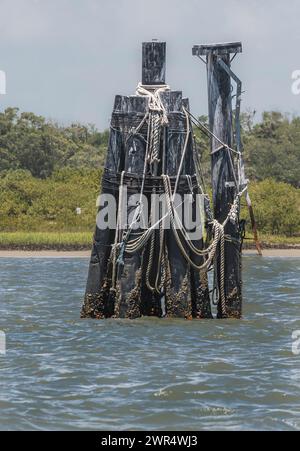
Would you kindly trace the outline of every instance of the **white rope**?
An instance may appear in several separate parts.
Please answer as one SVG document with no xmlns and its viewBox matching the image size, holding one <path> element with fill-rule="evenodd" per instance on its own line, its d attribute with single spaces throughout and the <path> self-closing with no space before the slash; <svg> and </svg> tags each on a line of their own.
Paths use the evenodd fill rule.
<svg viewBox="0 0 300 451">
<path fill-rule="evenodd" d="M 127 241 L 133 228 L 137 223 L 142 215 L 143 207 L 143 203 L 142 201 L 145 183 L 147 169 L 148 157 L 149 148 L 150 134 L 150 124 L 148 124 L 147 143 L 145 154 L 143 172 L 141 189 L 138 204 L 134 214 L 133 217 L 132 221 L 128 228 L 128 230 L 124 232 L 124 240 Z M 149 112 L 147 112 L 144 117 L 142 121 L 138 127 L 139 130 L 149 116 Z"/>
<path fill-rule="evenodd" d="M 120 181 L 120 189 L 118 207 L 117 220 L 115 236 L 114 244 L 113 244 L 111 252 L 112 265 L 112 284 L 111 291 L 115 291 L 116 289 L 116 259 L 117 249 L 119 245 L 119 241 L 120 237 L 119 238 L 121 220 L 122 212 L 123 197 L 124 181 L 125 171 L 122 171 Z"/>
<path fill-rule="evenodd" d="M 226 305 L 225 284 L 225 245 L 224 230 L 224 226 L 222 225 L 220 229 L 220 294 L 221 308 L 222 316 L 225 317 L 227 313 L 226 310 Z"/>
<path fill-rule="evenodd" d="M 212 241 L 207 249 L 199 249 L 195 247 L 179 217 L 176 210 L 180 205 L 175 207 L 174 203 L 191 133 L 190 112 L 183 108 L 186 119 L 186 134 L 180 162 L 173 192 L 172 191 L 169 175 L 162 175 L 167 205 L 167 213 L 154 224 L 153 224 L 138 238 L 128 241 L 131 230 L 140 217 L 142 209 L 142 202 L 147 164 L 158 163 L 158 149 L 160 133 L 160 127 L 168 124 L 167 112 L 161 99 L 161 93 L 170 90 L 169 85 L 143 85 L 139 83 L 136 91 L 137 95 L 149 97 L 149 112 L 138 127 L 139 130 L 149 116 L 147 143 L 144 166 L 142 188 L 140 194 L 140 200 L 129 228 L 124 234 L 123 240 L 127 253 L 132 254 L 143 248 L 151 237 L 150 256 L 151 266 L 149 263 L 146 280 L 150 290 L 160 292 L 164 277 L 161 278 L 161 282 L 159 285 L 159 273 L 157 272 L 154 288 L 150 283 L 150 272 L 154 254 L 155 238 L 154 231 L 159 225 L 160 237 L 159 267 L 162 262 L 163 256 L 163 246 L 164 236 L 161 223 L 169 216 L 174 236 L 181 253 L 188 263 L 195 269 L 202 272 L 207 272 L 215 259 L 219 242 L 220 244 L 220 298 L 222 315 L 226 316 L 225 273 L 225 241 L 224 228 L 229 220 L 233 222 L 237 222 L 240 197 L 247 189 L 247 185 L 242 191 L 238 193 L 224 222 L 220 224 L 217 220 L 212 220 Z M 113 287 L 115 286 L 116 268 L 116 255 L 117 247 L 122 243 L 118 243 L 120 215 L 122 199 L 122 188 L 119 198 L 119 206 L 117 228 L 112 252 L 114 261 L 113 272 Z M 207 256 L 203 263 L 198 265 L 193 261 L 188 250 L 199 256 Z M 241 154 L 225 144 L 207 128 L 201 124 L 222 146 L 226 150 Z M 121 176 L 121 185 L 123 184 L 124 170 Z M 180 230 L 182 237 L 178 235 Z M 241 178 L 239 173 L 238 182 Z"/>
<path fill-rule="evenodd" d="M 143 85 L 139 83 L 136 89 L 136 95 L 145 96 L 149 97 L 149 110 L 158 112 L 162 113 L 162 125 L 167 125 L 168 121 L 167 112 L 160 97 L 161 93 L 171 90 L 168 85 Z"/>
<path fill-rule="evenodd" d="M 169 212 L 167 214 L 144 232 L 144 234 L 140 237 L 127 243 L 126 248 L 127 253 L 134 253 L 141 249 L 147 242 L 156 228 L 165 218 L 169 216 Z M 177 175 L 175 183 L 174 191 L 172 195 L 173 202 L 176 194 L 181 173 L 187 148 L 190 135 L 190 124 L 189 117 L 187 113 L 187 110 L 183 107 L 184 112 L 186 117 L 186 135 L 184 145 Z M 155 95 L 150 91 L 146 89 L 143 85 L 139 84 L 136 92 L 138 96 L 139 95 L 148 95 L 155 103 L 159 98 L 159 102 L 161 102 L 160 96 L 160 92 L 164 92 L 161 90 L 167 90 L 171 89 L 166 85 L 160 86 L 147 86 L 148 89 L 155 89 Z M 173 209 L 177 214 L 176 210 L 179 206 L 175 208 L 173 204 Z M 165 111 L 163 104 L 161 108 Z M 148 143 L 151 141 L 148 139 Z"/>
<path fill-rule="evenodd" d="M 169 180 L 168 176 L 163 176 L 164 183 L 166 195 L 167 206 L 171 224 L 174 236 L 180 250 L 182 254 L 188 263 L 195 269 L 201 271 L 207 271 L 215 255 L 217 245 L 219 240 L 220 232 L 220 224 L 215 219 L 212 224 L 213 225 L 212 230 L 214 236 L 212 244 L 210 245 L 208 249 L 201 251 L 204 254 L 208 254 L 208 258 L 203 264 L 199 265 L 195 264 L 193 260 L 190 257 L 182 243 L 182 241 L 178 233 L 175 219 L 174 214 L 174 202 L 171 198 L 170 193 Z M 193 252 L 195 248 L 196 249 L 189 239 L 185 239 L 185 243 Z M 181 233 L 186 233 L 182 225 Z M 192 249 L 191 244 L 192 244 L 194 249 Z"/>
<path fill-rule="evenodd" d="M 240 198 L 247 189 L 247 187 L 237 194 L 226 218 L 222 224 L 215 220 L 212 223 L 212 229 L 213 239 L 211 245 L 206 249 L 197 249 L 193 244 L 191 240 L 187 237 L 187 233 L 174 207 L 174 201 L 170 194 L 171 192 L 170 180 L 168 176 L 164 175 L 163 177 L 166 195 L 167 205 L 173 231 L 175 238 L 181 253 L 188 263 L 195 269 L 203 272 L 208 270 L 215 259 L 218 244 L 220 241 L 220 299 L 222 316 L 226 317 L 226 305 L 225 282 L 225 238 L 224 229 L 228 221 L 236 222 L 238 219 L 238 211 Z M 207 260 L 201 265 L 196 265 L 187 252 L 177 231 L 177 227 L 178 227 L 183 236 L 185 245 L 196 255 L 207 255 Z"/>
<path fill-rule="evenodd" d="M 183 110 L 186 117 L 186 135 L 183 149 L 181 159 L 179 166 L 177 175 L 175 183 L 174 191 L 172 196 L 173 200 L 174 200 L 177 190 L 180 177 L 182 170 L 185 157 L 189 139 L 190 137 L 190 122 L 188 114 L 186 109 L 183 106 Z"/>
<path fill-rule="evenodd" d="M 151 133 L 153 124 L 153 119 L 148 111 L 135 131 L 136 134 L 149 116 L 147 140 L 147 144 L 145 156 L 142 181 L 142 185 L 140 193 L 140 199 L 131 223 L 129 226 L 127 233 L 125 233 L 127 240 L 133 227 L 139 220 L 142 214 L 143 205 L 142 200 L 143 193 L 147 168 L 147 164 L 150 158 L 150 163 L 157 161 L 158 157 L 157 143 L 159 139 L 158 131 L 156 129 L 156 139 L 154 143 L 151 137 Z M 136 89 L 136 95 L 145 96 L 149 97 L 149 103 L 148 107 L 150 111 L 162 113 L 162 125 L 167 125 L 168 123 L 167 113 L 160 96 L 162 92 L 170 91 L 170 87 L 167 85 L 143 85 L 139 83 Z M 154 144 L 154 153 L 151 149 L 151 144 Z"/>
<path fill-rule="evenodd" d="M 214 150 L 212 153 L 214 153 L 224 148 L 225 150 L 227 149 L 231 151 L 236 154 L 241 155 L 241 152 L 237 150 L 232 148 L 227 144 L 225 143 L 217 136 L 202 122 L 194 116 L 193 115 L 190 111 L 186 110 L 188 114 L 192 117 L 194 121 L 198 122 L 203 129 L 220 144 L 220 147 Z"/>
</svg>

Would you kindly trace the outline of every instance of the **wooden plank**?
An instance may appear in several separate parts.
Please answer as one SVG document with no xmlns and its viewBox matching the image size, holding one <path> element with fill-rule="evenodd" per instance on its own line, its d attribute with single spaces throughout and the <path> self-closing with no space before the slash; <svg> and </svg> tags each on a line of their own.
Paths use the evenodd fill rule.
<svg viewBox="0 0 300 451">
<path fill-rule="evenodd" d="M 161 316 L 166 307 L 167 316 L 184 317 L 199 316 L 199 302 L 207 302 L 207 288 L 200 294 L 199 289 L 201 281 L 198 274 L 190 270 L 175 241 L 172 230 L 166 232 L 166 243 L 169 261 L 167 279 L 165 290 L 165 304 L 162 310 L 161 296 L 152 292 L 146 286 L 145 276 L 149 255 L 149 247 L 132 255 L 124 254 L 123 265 L 118 265 L 116 290 L 110 290 L 112 283 L 112 272 L 110 259 L 111 247 L 115 239 L 115 229 L 100 230 L 97 226 L 95 236 L 89 270 L 85 300 L 82 310 L 82 317 L 102 318 L 112 316 L 126 318 L 135 318 L 145 314 Z M 102 185 L 102 193 L 113 192 L 118 202 L 119 186 L 115 183 L 122 170 L 126 171 L 126 179 L 128 182 L 128 174 L 132 174 L 131 192 L 140 193 L 140 182 L 143 174 L 147 139 L 147 123 L 135 135 L 134 131 L 148 110 L 148 98 L 139 96 L 116 96 L 115 100 L 105 173 Z M 176 177 L 179 167 L 186 134 L 186 120 L 182 112 L 182 92 L 176 91 L 163 93 L 162 98 L 169 116 L 169 126 L 163 130 L 160 148 L 160 163 L 157 168 L 157 176 L 165 172 L 171 176 Z M 165 84 L 165 42 L 143 43 L 143 83 L 147 85 Z M 183 168 L 182 174 L 190 174 L 194 172 L 191 140 Z M 154 263 L 151 274 L 152 280 L 159 269 Z M 155 248 L 154 261 L 156 263 L 158 255 Z M 178 193 L 183 194 L 180 184 Z"/>
<path fill-rule="evenodd" d="M 200 319 L 207 318 L 212 319 L 211 305 L 207 274 L 199 271 L 192 267 L 191 266 L 190 271 L 191 301 L 192 299 L 192 317 Z M 191 135 L 190 140 L 189 140 L 187 152 L 186 173 L 194 176 L 196 172 L 193 155 L 194 150 L 193 147 L 194 143 Z M 203 257 L 190 253 L 191 259 L 198 265 L 205 263 Z M 195 247 L 199 249 L 203 249 L 204 245 L 202 237 L 198 239 L 191 240 Z M 188 111 L 190 110 L 189 101 L 188 99 L 182 99 L 182 104 Z M 196 204 L 194 200 L 193 207 L 193 214 L 195 217 Z M 200 189 L 198 188 L 193 192 L 198 195 L 200 194 Z M 192 125 L 190 121 L 190 128 L 192 131 Z"/>
<path fill-rule="evenodd" d="M 109 295 L 110 283 L 108 275 L 108 263 L 111 250 L 111 246 L 114 240 L 114 230 L 108 229 L 101 230 L 96 226 L 90 262 L 84 301 L 81 313 L 81 317 L 102 318 L 113 315 L 113 306 L 109 304 Z M 116 96 L 114 106 L 111 123 L 111 127 L 105 168 L 112 173 L 123 170 L 124 154 L 124 148 L 123 139 L 126 126 L 123 119 L 128 110 L 128 97 L 124 96 Z M 118 202 L 118 190 L 112 187 L 110 190 L 104 187 L 105 179 L 105 173 L 102 181 L 101 194 L 113 194 Z"/>
<path fill-rule="evenodd" d="M 125 253 L 124 258 L 124 266 L 119 271 L 117 286 L 114 316 L 121 318 L 136 318 L 141 316 L 141 298 L 142 276 L 142 250 L 130 255 Z M 126 142 L 124 151 L 125 157 L 125 162 L 124 169 L 127 173 L 131 173 L 137 175 L 142 179 L 146 150 L 146 146 L 147 132 L 142 133 L 142 129 L 138 134 L 130 133 L 126 138 Z M 128 130 L 133 130 L 142 120 L 148 110 L 148 98 L 139 96 L 130 96 L 128 104 Z M 139 233 L 139 228 L 134 232 Z M 135 194 L 139 194 L 138 189 Z"/>
<path fill-rule="evenodd" d="M 166 42 L 151 41 L 153 42 L 144 42 L 142 48 L 143 57 L 142 66 L 142 85 L 161 85 L 165 84 L 166 64 Z M 143 315 L 156 316 L 161 316 L 163 312 L 161 304 L 161 295 L 149 289 L 146 281 L 150 255 L 151 242 L 149 242 L 144 251 L 142 259 L 142 281 L 141 298 L 142 296 L 141 310 Z M 154 285 L 158 271 L 162 271 L 155 264 L 159 259 L 159 234 L 157 229 L 154 233 L 155 239 L 155 243 L 152 267 L 149 276 L 150 285 Z M 155 170 L 154 176 L 161 174 L 164 169 L 163 159 L 165 144 L 165 134 L 163 130 L 162 132 L 159 155 L 160 162 Z M 155 189 L 152 192 L 147 194 L 149 209 L 151 204 L 151 193 L 155 194 Z"/>
<path fill-rule="evenodd" d="M 242 46 L 241 42 L 233 42 L 229 43 L 208 44 L 200 45 L 194 45 L 192 49 L 192 54 L 195 56 L 205 56 L 213 54 L 216 55 L 227 55 L 231 53 L 241 53 L 242 51 Z"/>
<path fill-rule="evenodd" d="M 165 83 L 166 65 L 166 42 L 150 41 L 152 42 L 144 42 L 142 45 L 142 85 L 160 85 Z"/>
<path fill-rule="evenodd" d="M 167 230 L 166 239 L 167 252 L 169 263 L 167 270 L 166 293 L 166 312 L 168 317 L 173 317 L 192 318 L 192 305 L 190 281 L 190 269 L 175 240 L 172 230 Z M 167 130 L 166 165 L 166 171 L 169 176 L 177 176 L 181 158 L 181 153 L 184 146 L 185 136 L 186 130 L 185 119 L 182 113 L 182 92 L 178 91 L 171 94 L 169 100 L 173 99 L 167 105 L 169 124 Z M 183 167 L 182 174 L 187 174 L 186 158 Z M 177 194 L 182 194 L 179 189 Z"/>
<path fill-rule="evenodd" d="M 221 67 L 218 63 L 218 56 L 213 52 L 209 52 L 207 58 L 208 96 L 210 129 L 221 141 L 230 146 L 232 145 L 232 130 L 231 81 L 230 77 Z M 212 172 L 212 182 L 214 213 L 214 217 L 221 223 L 225 220 L 237 193 L 237 190 L 234 184 L 234 172 L 231 165 L 229 152 L 220 147 L 220 143 L 212 137 L 211 142 L 212 158 L 211 156 Z M 227 315 L 222 315 L 220 303 L 218 309 L 218 317 L 226 316 L 231 317 L 240 318 L 242 311 L 241 274 L 241 258 L 239 245 L 238 243 L 240 238 L 238 225 L 234 224 L 229 221 L 225 229 L 225 234 L 231 237 L 235 241 L 225 241 L 225 291 L 227 310 Z M 223 61 L 230 66 L 230 53 L 224 53 L 225 46 L 221 51 Z M 220 283 L 220 260 L 218 256 L 217 271 L 218 282 Z M 226 49 L 233 52 L 232 46 Z"/>
</svg>

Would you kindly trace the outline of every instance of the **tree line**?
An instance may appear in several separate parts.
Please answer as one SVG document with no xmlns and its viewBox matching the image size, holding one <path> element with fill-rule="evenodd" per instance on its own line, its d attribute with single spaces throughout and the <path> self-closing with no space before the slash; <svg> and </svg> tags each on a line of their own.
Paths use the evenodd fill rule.
<svg viewBox="0 0 300 451">
<path fill-rule="evenodd" d="M 23 113 L 15 108 L 9 108 L 0 114 L 0 231 L 23 230 L 67 230 L 72 231 L 93 230 L 95 222 L 95 203 L 108 143 L 109 131 L 100 132 L 94 125 L 72 124 L 68 126 L 63 126 L 31 113 Z M 247 175 L 250 179 L 250 192 L 254 206 L 259 229 L 268 234 L 278 234 L 290 236 L 300 236 L 300 118 L 290 118 L 286 115 L 276 112 L 265 112 L 260 122 L 255 121 L 254 113 L 243 113 L 242 118 L 242 131 Z M 209 139 L 196 128 L 194 132 L 208 189 L 210 185 L 210 168 Z M 77 207 L 82 208 L 82 215 L 77 216 L 75 212 Z M 201 121 L 207 123 L 207 117 L 200 117 Z M 242 215 L 247 216 L 246 208 Z"/>
<path fill-rule="evenodd" d="M 241 116 L 241 131 L 243 146 L 243 157 L 245 162 L 247 178 L 253 181 L 261 181 L 271 177 L 276 181 L 288 183 L 298 188 L 300 187 L 300 117 L 294 117 L 290 118 L 288 114 L 284 114 L 279 112 L 264 112 L 261 121 L 256 120 L 256 113 L 255 112 L 244 112 Z M 205 179 L 209 181 L 210 171 L 209 139 L 197 129 L 195 131 L 196 141 L 201 157 L 204 174 Z M 203 116 L 199 119 L 208 127 L 207 117 Z"/>
<path fill-rule="evenodd" d="M 32 113 L 21 112 L 16 108 L 9 108 L 0 114 L 0 171 L 22 169 L 27 170 L 36 178 L 47 178 L 55 171 L 65 167 L 80 168 L 100 168 L 103 164 L 108 143 L 109 131 L 100 132 L 94 125 L 84 125 L 77 123 L 67 126 L 63 126 Z M 241 119 L 244 148 L 244 158 L 246 163 L 247 175 L 251 180 L 259 181 L 269 178 L 288 183 L 296 187 L 300 187 L 300 117 L 289 118 L 289 116 L 278 112 L 264 112 L 261 122 L 255 122 L 255 113 L 243 113 Z M 208 138 L 201 134 L 200 130 L 195 130 L 195 134 L 198 139 L 200 152 L 202 156 L 204 170 L 208 176 L 210 163 Z M 202 116 L 201 121 L 207 122 L 207 118 Z"/>
<path fill-rule="evenodd" d="M 92 168 L 102 166 L 108 139 L 108 131 L 99 132 L 94 125 L 84 125 L 77 123 L 67 126 L 63 126 L 32 113 L 21 112 L 16 108 L 7 108 L 0 116 L 0 172 L 20 169 L 27 170 L 35 177 L 43 179 L 52 175 L 54 171 L 64 167 L 81 168 Z"/>
</svg>

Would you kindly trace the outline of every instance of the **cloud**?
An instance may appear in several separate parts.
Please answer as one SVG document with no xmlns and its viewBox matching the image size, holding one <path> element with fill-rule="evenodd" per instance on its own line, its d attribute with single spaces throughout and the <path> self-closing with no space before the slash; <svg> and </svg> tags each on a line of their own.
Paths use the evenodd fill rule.
<svg viewBox="0 0 300 451">
<path fill-rule="evenodd" d="M 4 71 L 0 70 L 0 95 L 5 95 L 6 93 L 6 73 Z"/>
<path fill-rule="evenodd" d="M 292 96 L 290 87 L 292 71 L 300 67 L 298 46 L 300 37 L 298 22 L 300 7 L 299 0 L 289 0 L 288 6 L 280 0 L 249 1 L 231 0 L 184 0 L 114 0 L 0 0 L 1 5 L 0 28 L 0 67 L 8 73 L 9 93 L 0 100 L 3 106 L 14 105 L 62 120 L 77 120 L 94 122 L 101 127 L 107 126 L 115 94 L 128 94 L 133 92 L 141 74 L 141 42 L 155 38 L 167 40 L 167 80 L 176 89 L 181 89 L 190 97 L 193 111 L 198 114 L 207 112 L 205 67 L 190 54 L 193 44 L 239 40 L 243 41 L 244 52 L 235 59 L 233 68 L 242 78 L 246 92 L 243 99 L 244 108 L 251 106 L 259 111 L 272 108 L 295 111 L 300 111 L 299 96 Z"/>
<path fill-rule="evenodd" d="M 1 0 L 1 7 L 0 26 L 1 34 L 1 39 L 7 42 L 14 43 L 27 42 L 42 36 L 46 37 L 48 34 L 49 19 L 44 8 L 41 3 L 36 0 Z"/>
</svg>

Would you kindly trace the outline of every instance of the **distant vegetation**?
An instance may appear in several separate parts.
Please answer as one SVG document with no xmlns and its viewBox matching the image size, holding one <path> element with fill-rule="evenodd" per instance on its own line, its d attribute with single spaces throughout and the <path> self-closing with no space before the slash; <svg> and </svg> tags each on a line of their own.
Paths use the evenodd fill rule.
<svg viewBox="0 0 300 451">
<path fill-rule="evenodd" d="M 95 201 L 98 194 L 108 140 L 108 131 L 100 132 L 92 125 L 73 124 L 65 127 L 30 113 L 21 113 L 16 109 L 10 108 L 0 114 L 0 232 L 55 232 L 90 233 L 94 230 L 96 207 Z M 290 119 L 286 116 L 276 112 L 264 113 L 262 122 L 254 123 L 254 114 L 247 113 L 242 116 L 244 151 L 247 173 L 250 180 L 250 190 L 260 231 L 269 234 L 300 237 L 300 118 Z M 195 130 L 202 159 L 205 178 L 209 184 L 209 146 L 208 139 Z M 76 215 L 76 207 L 82 208 L 82 215 Z"/>
<path fill-rule="evenodd" d="M 72 124 L 66 128 L 32 113 L 20 113 L 17 108 L 7 108 L 4 113 L 0 113 L 0 172 L 19 169 L 28 170 L 34 177 L 44 179 L 52 175 L 54 171 L 65 167 L 74 168 L 100 168 L 103 164 L 108 138 L 108 131 L 100 132 L 92 125 Z"/>
<path fill-rule="evenodd" d="M 43 179 L 33 177 L 29 171 L 19 170 L 4 172 L 0 173 L 0 231 L 67 231 L 71 232 L 93 230 L 95 225 L 96 205 L 96 200 L 99 190 L 101 175 L 101 169 L 80 169 L 67 168 L 55 171 L 50 177 Z M 77 207 L 81 208 L 81 215 L 76 215 Z"/>
<path fill-rule="evenodd" d="M 242 113 L 241 121 L 244 158 L 246 166 L 247 177 L 252 181 L 261 181 L 267 178 L 272 178 L 277 181 L 284 182 L 298 188 L 300 187 L 300 116 L 290 119 L 288 115 L 284 115 L 278 112 L 267 112 L 263 113 L 262 122 L 254 122 L 255 116 L 255 112 Z M 202 155 L 204 171 L 207 179 L 209 178 L 209 169 L 210 165 L 209 150 L 209 143 L 208 138 L 197 129 L 195 133 L 197 140 L 200 144 L 200 151 Z M 200 118 L 207 125 L 207 118 L 204 116 Z"/>
</svg>

